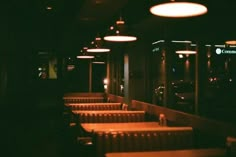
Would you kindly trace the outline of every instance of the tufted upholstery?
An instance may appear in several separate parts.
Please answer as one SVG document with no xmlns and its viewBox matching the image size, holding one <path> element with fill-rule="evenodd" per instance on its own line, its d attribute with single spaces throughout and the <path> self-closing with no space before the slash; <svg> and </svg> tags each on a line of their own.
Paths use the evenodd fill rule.
<svg viewBox="0 0 236 157">
<path fill-rule="evenodd" d="M 122 104 L 120 103 L 73 103 L 71 104 L 66 104 L 66 106 L 70 108 L 70 109 L 74 111 L 77 110 L 121 110 L 122 108 Z"/>
<path fill-rule="evenodd" d="M 154 131 L 134 131 L 112 132 L 99 132 L 95 133 L 94 137 L 95 151 L 97 155 L 97 157 L 103 157 L 105 153 L 110 152 L 123 152 L 146 151 L 169 150 L 185 149 L 189 149 L 193 148 L 193 130 L 184 128 L 183 129 L 179 128 L 181 129 L 177 129 L 167 130 L 163 129 Z"/>
<path fill-rule="evenodd" d="M 85 97 L 87 96 L 83 97 L 82 96 L 74 97 L 70 96 L 72 97 L 67 96 L 69 97 L 64 97 L 63 99 L 65 104 L 66 103 L 98 103 L 105 102 L 104 97 Z"/>
<path fill-rule="evenodd" d="M 141 122 L 145 121 L 145 112 L 131 112 L 133 111 L 127 112 L 121 112 L 117 111 L 117 112 L 81 112 L 78 114 L 76 114 L 77 118 L 79 123 L 109 123 L 126 122 Z"/>
</svg>

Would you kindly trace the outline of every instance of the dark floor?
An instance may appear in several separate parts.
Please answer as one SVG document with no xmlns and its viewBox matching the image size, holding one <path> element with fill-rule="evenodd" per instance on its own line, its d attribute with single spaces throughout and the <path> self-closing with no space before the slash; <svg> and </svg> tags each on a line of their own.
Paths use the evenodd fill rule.
<svg viewBox="0 0 236 157">
<path fill-rule="evenodd" d="M 70 129 L 65 125 L 65 121 L 63 115 L 63 109 L 58 106 L 54 105 L 51 107 L 45 107 L 37 108 L 39 107 L 34 107 L 30 109 L 20 110 L 16 108 L 8 113 L 4 114 L 5 122 L 3 126 L 6 126 L 5 132 L 1 135 L 4 135 L 3 139 L 5 139 L 3 143 L 5 154 L 10 157 L 20 156 L 29 157 L 59 157 L 80 156 L 79 152 L 77 151 L 76 146 L 73 141 L 73 138 Z"/>
</svg>

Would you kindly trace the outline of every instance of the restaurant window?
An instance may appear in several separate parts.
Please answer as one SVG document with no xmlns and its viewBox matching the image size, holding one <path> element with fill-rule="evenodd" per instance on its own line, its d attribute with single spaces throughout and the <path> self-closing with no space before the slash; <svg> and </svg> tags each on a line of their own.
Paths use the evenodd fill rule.
<svg viewBox="0 0 236 157">
<path fill-rule="evenodd" d="M 163 40 L 160 40 L 153 44 L 152 55 L 152 72 L 153 86 L 154 84 L 153 91 L 153 100 L 156 105 L 164 106 L 170 108 L 191 113 L 195 112 L 194 111 L 194 80 L 195 56 L 187 54 L 177 53 L 178 50 L 186 50 L 195 49 L 195 47 L 191 47 L 190 42 L 184 41 L 171 41 L 167 42 Z"/>
<path fill-rule="evenodd" d="M 194 43 L 193 41 L 171 41 L 165 42 L 164 40 L 160 40 L 155 44 L 153 44 L 152 53 L 151 71 L 153 91 L 153 103 L 157 105 L 162 106 L 191 114 L 195 114 L 213 119 L 235 123 L 235 118 L 232 118 L 235 112 L 235 92 L 236 88 L 235 83 L 236 71 L 235 67 L 236 63 L 236 47 L 226 47 L 224 44 L 220 45 L 215 44 L 209 45 L 202 42 L 198 42 Z M 196 51 L 197 54 L 187 54 L 175 53 L 180 50 L 187 50 Z M 197 91 L 200 94 L 196 94 Z"/>
</svg>

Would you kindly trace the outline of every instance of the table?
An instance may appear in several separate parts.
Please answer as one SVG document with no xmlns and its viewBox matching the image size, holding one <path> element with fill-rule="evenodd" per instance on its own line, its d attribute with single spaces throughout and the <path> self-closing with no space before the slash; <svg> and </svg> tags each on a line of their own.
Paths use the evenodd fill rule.
<svg viewBox="0 0 236 157">
<path fill-rule="evenodd" d="M 71 111 L 75 114 L 107 114 L 122 113 L 136 113 L 145 114 L 145 111 L 134 111 L 120 110 L 96 110 L 98 111 L 90 110 L 92 111 L 86 110 L 78 110 L 76 111 Z"/>
<path fill-rule="evenodd" d="M 96 102 L 98 103 L 94 102 L 96 103 L 68 103 L 64 105 L 69 106 L 74 106 L 87 105 L 121 105 L 121 103 L 117 103 L 103 102 Z"/>
<path fill-rule="evenodd" d="M 160 127 L 159 123 L 157 122 L 128 122 L 126 123 L 81 123 L 82 128 L 87 132 L 91 133 L 92 132 L 99 132 L 116 131 L 127 131 L 125 130 L 133 131 L 149 130 L 155 130 L 155 129 Z"/>
<path fill-rule="evenodd" d="M 192 127 L 176 127 L 160 126 L 158 122 L 130 122 L 126 123 L 81 123 L 81 127 L 87 132 L 89 133 L 94 132 L 101 132 L 118 131 L 159 131 L 157 130 L 162 131 L 181 130 L 192 130 Z"/>
<path fill-rule="evenodd" d="M 107 153 L 106 152 L 105 157 L 225 157 L 225 154 L 226 150 L 222 148 L 207 148 L 205 149 L 197 149 L 177 150 L 163 151 L 159 151 L 141 152 L 123 152 L 111 153 Z"/>
<path fill-rule="evenodd" d="M 73 112 L 73 116 L 78 118 L 80 124 L 81 123 L 116 123 L 121 122 L 119 123 L 132 122 L 144 122 L 145 120 L 145 111 L 134 111 L 116 110 L 82 110 L 77 110 L 75 111 L 71 111 Z"/>
</svg>

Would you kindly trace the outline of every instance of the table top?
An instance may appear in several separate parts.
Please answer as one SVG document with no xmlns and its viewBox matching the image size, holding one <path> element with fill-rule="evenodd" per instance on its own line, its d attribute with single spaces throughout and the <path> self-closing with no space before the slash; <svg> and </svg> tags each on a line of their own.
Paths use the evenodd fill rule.
<svg viewBox="0 0 236 157">
<path fill-rule="evenodd" d="M 145 111 L 135 111 L 121 110 L 95 110 L 97 111 L 93 110 L 89 111 L 90 110 L 78 110 L 74 111 L 71 111 L 75 114 L 87 113 L 90 114 L 98 114 L 103 113 L 101 114 L 108 113 L 106 114 L 112 113 L 110 114 L 117 113 L 145 113 Z"/>
<path fill-rule="evenodd" d="M 225 157 L 225 154 L 226 150 L 222 148 L 207 148 L 205 149 L 198 149 L 180 150 L 160 151 L 141 152 L 123 152 L 111 153 L 107 153 L 106 152 L 105 157 L 174 157 L 172 156 L 181 157 Z"/>
<path fill-rule="evenodd" d="M 89 133 L 94 132 L 101 132 L 118 131 L 159 131 L 157 130 L 162 131 L 179 130 L 192 130 L 192 127 L 174 127 L 160 126 L 158 122 L 129 122 L 127 123 L 81 123 L 81 127 L 87 132 Z"/>
<path fill-rule="evenodd" d="M 96 96 L 91 97 L 89 96 L 67 96 L 63 97 L 64 100 L 69 99 L 104 99 L 104 97 Z"/>
<path fill-rule="evenodd" d="M 88 105 L 121 105 L 121 103 L 113 103 L 105 102 L 102 102 L 98 103 L 68 103 L 64 105 L 69 106 L 75 106 Z"/>
</svg>

